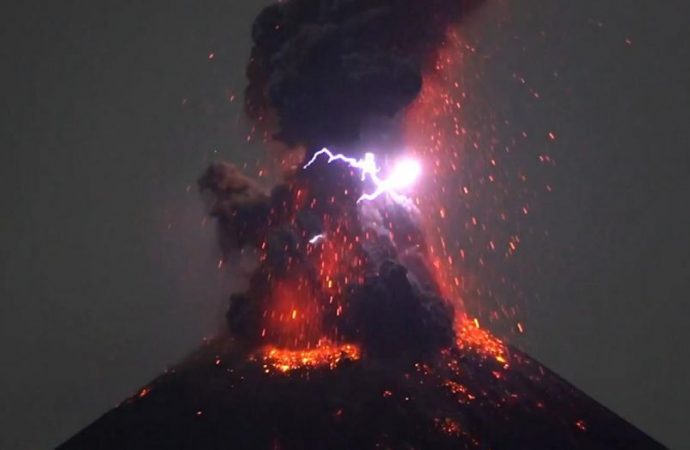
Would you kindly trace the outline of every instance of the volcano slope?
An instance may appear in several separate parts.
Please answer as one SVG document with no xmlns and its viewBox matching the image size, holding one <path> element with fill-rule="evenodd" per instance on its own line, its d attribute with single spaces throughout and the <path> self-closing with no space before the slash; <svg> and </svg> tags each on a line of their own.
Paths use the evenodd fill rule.
<svg viewBox="0 0 690 450">
<path fill-rule="evenodd" d="M 181 364 L 169 370 L 59 447 L 63 450 L 82 449 L 476 449 L 660 449 L 665 448 L 525 354 L 497 341 L 497 347 L 481 341 L 494 338 L 470 324 L 458 324 L 458 343 L 423 362 L 370 358 L 345 346 L 321 361 L 314 353 L 296 353 L 245 349 L 228 335 L 208 342 Z"/>
</svg>

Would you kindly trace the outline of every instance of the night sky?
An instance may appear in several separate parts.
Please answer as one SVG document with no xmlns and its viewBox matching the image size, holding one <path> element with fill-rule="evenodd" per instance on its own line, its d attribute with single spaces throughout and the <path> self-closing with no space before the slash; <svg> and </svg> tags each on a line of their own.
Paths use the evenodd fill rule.
<svg viewBox="0 0 690 450">
<path fill-rule="evenodd" d="M 0 254 L 0 337 L 3 367 L 0 377 L 0 449 L 50 448 L 69 437 L 189 352 L 220 327 L 228 293 L 239 281 L 218 270 L 213 225 L 203 223 L 203 207 L 194 182 L 211 160 L 222 159 L 250 165 L 261 155 L 260 145 L 246 142 L 241 100 L 251 21 L 266 2 L 232 1 L 185 2 L 176 0 L 140 2 L 31 2 L 2 8 L 2 118 Z M 535 136 L 552 130 L 558 138 L 548 148 L 557 163 L 548 174 L 554 193 L 538 197 L 530 222 L 534 229 L 548 232 L 548 239 L 526 239 L 512 265 L 531 269 L 508 274 L 520 283 L 526 334 L 515 342 L 562 376 L 669 447 L 685 448 L 689 443 L 684 425 L 690 400 L 687 321 L 690 317 L 690 190 L 687 122 L 690 117 L 690 39 L 683 1 L 555 0 L 490 1 L 466 24 L 465 33 L 476 45 L 478 55 L 464 72 L 482 75 L 468 83 L 473 89 L 468 106 L 484 104 Z M 540 93 L 540 101 L 529 100 L 515 73 Z"/>
</svg>

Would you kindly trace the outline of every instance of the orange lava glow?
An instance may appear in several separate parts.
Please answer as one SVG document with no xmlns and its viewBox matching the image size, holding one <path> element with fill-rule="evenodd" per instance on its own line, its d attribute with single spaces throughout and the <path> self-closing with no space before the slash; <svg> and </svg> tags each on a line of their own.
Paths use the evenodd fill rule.
<svg viewBox="0 0 690 450">
<path fill-rule="evenodd" d="M 466 151 L 473 147 L 462 117 L 463 107 L 466 96 L 463 85 L 456 78 L 465 55 L 475 51 L 455 33 L 450 32 L 444 47 L 440 50 L 434 70 L 425 74 L 423 90 L 408 112 L 406 119 L 406 138 L 429 163 L 428 170 L 430 181 L 426 190 L 422 192 L 416 202 L 423 213 L 425 233 L 427 237 L 429 254 L 437 282 L 444 296 L 451 300 L 457 311 L 455 324 L 458 348 L 474 350 L 503 364 L 507 364 L 506 345 L 487 330 L 481 328 L 477 319 L 470 318 L 467 314 L 463 300 L 466 293 L 464 284 L 465 278 L 460 272 L 460 264 L 465 258 L 465 250 L 456 242 L 450 242 L 445 237 L 454 234 L 448 232 L 449 212 L 454 203 L 460 203 L 471 192 L 467 186 L 459 185 L 457 181 Z M 479 226 L 477 220 L 473 217 L 468 219 L 465 229 Z"/>
<path fill-rule="evenodd" d="M 472 97 L 473 72 L 468 72 L 467 66 L 477 65 L 477 50 L 466 37 L 451 29 L 433 67 L 424 74 L 422 91 L 406 113 L 404 124 L 405 141 L 425 165 L 425 180 L 413 200 L 421 212 L 430 264 L 442 295 L 452 303 L 458 314 L 456 322 L 459 347 L 474 349 L 503 363 L 507 362 L 505 344 L 472 321 L 475 316 L 488 324 L 507 319 L 517 334 L 524 334 L 524 327 L 518 320 L 518 308 L 497 303 L 494 293 L 506 285 L 506 279 L 496 275 L 495 266 L 514 257 L 521 244 L 521 237 L 507 225 L 516 215 L 527 215 L 528 207 L 522 204 L 517 212 L 513 197 L 506 192 L 506 180 L 519 175 L 506 172 L 501 176 L 502 163 L 511 153 L 513 141 L 500 142 L 494 131 L 502 125 Z"/>
<path fill-rule="evenodd" d="M 470 349 L 478 352 L 486 357 L 492 358 L 506 367 L 508 366 L 509 357 L 506 345 L 501 340 L 494 336 L 487 330 L 481 328 L 477 319 L 470 319 L 469 317 L 460 315 L 456 318 L 455 329 L 456 327 L 457 345 L 459 349 Z"/>
<path fill-rule="evenodd" d="M 423 212 L 425 233 L 427 237 L 429 254 L 439 287 L 445 297 L 454 299 L 455 306 L 462 306 L 462 278 L 455 267 L 458 260 L 465 258 L 461 248 L 457 248 L 445 239 L 448 216 L 448 188 L 454 188 L 457 182 L 448 178 L 456 178 L 463 159 L 467 131 L 464 127 L 461 115 L 465 94 L 463 86 L 454 80 L 465 51 L 470 51 L 454 33 L 449 33 L 446 43 L 439 53 L 434 70 L 425 73 L 422 91 L 406 114 L 405 123 L 406 140 L 415 151 L 428 164 L 424 171 L 427 177 L 426 188 L 415 200 L 417 205 Z"/>
<path fill-rule="evenodd" d="M 262 349 L 260 353 L 260 358 L 264 363 L 264 368 L 267 374 L 273 371 L 284 373 L 299 369 L 303 369 L 323 367 L 335 368 L 344 360 L 348 360 L 355 361 L 360 359 L 360 350 L 358 346 L 351 344 L 336 344 L 330 341 L 324 339 L 319 342 L 315 348 L 298 350 L 284 349 L 272 346 L 268 346 Z"/>
<path fill-rule="evenodd" d="M 353 203 L 355 193 L 344 191 L 338 197 L 332 196 L 325 200 L 329 205 L 335 205 L 335 212 L 321 215 L 322 238 L 312 242 L 313 236 L 304 234 L 302 244 L 310 264 L 295 258 L 288 258 L 285 274 L 271 279 L 271 296 L 263 313 L 263 326 L 261 336 L 265 344 L 292 351 L 307 353 L 307 357 L 324 342 L 340 342 L 336 328 L 324 327 L 324 314 L 332 313 L 339 317 L 348 306 L 341 303 L 345 288 L 353 282 L 362 284 L 364 260 L 359 243 L 369 238 L 362 233 L 354 218 L 346 210 L 338 209 L 337 205 Z M 306 211 L 318 211 L 324 198 L 311 193 L 308 185 L 297 180 L 291 187 L 293 200 L 285 204 L 287 210 L 272 210 L 272 223 L 286 222 L 297 229 L 299 213 Z M 260 260 L 267 258 L 270 250 L 266 242 L 260 249 Z M 328 349 L 322 348 L 322 352 L 328 353 Z"/>
<path fill-rule="evenodd" d="M 280 281 L 273 286 L 270 308 L 264 311 L 264 326 L 263 337 L 278 345 L 297 348 L 307 346 L 312 342 L 317 342 L 321 332 L 321 313 L 319 303 L 308 283 L 302 280 L 296 282 Z"/>
<path fill-rule="evenodd" d="M 436 419 L 435 422 L 436 426 L 445 433 L 449 435 L 449 436 L 460 437 L 462 433 L 462 429 L 457 421 L 450 418 L 446 418 L 442 419 Z"/>
</svg>

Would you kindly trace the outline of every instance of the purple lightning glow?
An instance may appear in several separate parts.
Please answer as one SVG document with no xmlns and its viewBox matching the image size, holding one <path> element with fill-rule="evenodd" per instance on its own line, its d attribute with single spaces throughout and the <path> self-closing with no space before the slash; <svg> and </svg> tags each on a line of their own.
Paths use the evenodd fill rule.
<svg viewBox="0 0 690 450">
<path fill-rule="evenodd" d="M 358 159 L 339 154 L 333 154 L 328 148 L 324 148 L 313 155 L 309 162 L 302 167 L 306 169 L 314 163 L 320 155 L 326 155 L 329 163 L 336 161 L 342 161 L 346 163 L 351 167 L 361 171 L 361 180 L 365 182 L 367 175 L 377 188 L 371 193 L 365 193 L 357 200 L 357 204 L 365 200 L 371 201 L 385 193 L 391 196 L 395 201 L 402 202 L 406 197 L 396 192 L 412 185 L 421 173 L 421 168 L 420 163 L 412 159 L 404 159 L 398 162 L 390 173 L 386 178 L 382 179 L 377 175 L 381 170 L 376 164 L 374 153 L 365 153 L 364 158 Z"/>
<path fill-rule="evenodd" d="M 310 244 L 314 245 L 325 238 L 325 234 L 318 234 L 311 238 L 309 241 Z"/>
</svg>

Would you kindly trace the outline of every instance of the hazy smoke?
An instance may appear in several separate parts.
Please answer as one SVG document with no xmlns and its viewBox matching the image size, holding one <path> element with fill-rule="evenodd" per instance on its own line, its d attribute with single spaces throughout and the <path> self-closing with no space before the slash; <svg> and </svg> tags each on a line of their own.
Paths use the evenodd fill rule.
<svg viewBox="0 0 690 450">
<path fill-rule="evenodd" d="M 218 163 L 210 166 L 198 181 L 199 186 L 202 192 L 209 192 L 207 208 L 210 215 L 218 220 L 220 243 L 225 255 L 250 243 L 256 246 L 260 239 L 262 231 L 268 225 L 267 220 L 270 212 L 269 197 L 254 181 L 243 174 L 233 165 L 226 163 Z"/>
</svg>

